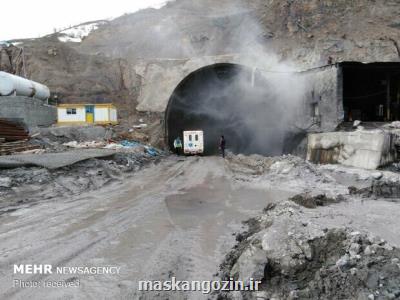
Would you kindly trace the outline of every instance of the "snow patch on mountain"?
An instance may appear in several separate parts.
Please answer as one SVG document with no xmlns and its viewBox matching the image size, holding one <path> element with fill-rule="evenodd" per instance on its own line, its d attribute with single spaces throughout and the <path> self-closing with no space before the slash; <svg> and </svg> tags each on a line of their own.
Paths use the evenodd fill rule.
<svg viewBox="0 0 400 300">
<path fill-rule="evenodd" d="M 97 21 L 95 22 L 85 23 L 63 30 L 58 33 L 59 37 L 58 36 L 59 41 L 64 42 L 70 42 L 79 43 L 93 31 L 97 30 L 100 26 L 105 24 L 108 22 L 106 21 Z"/>
</svg>

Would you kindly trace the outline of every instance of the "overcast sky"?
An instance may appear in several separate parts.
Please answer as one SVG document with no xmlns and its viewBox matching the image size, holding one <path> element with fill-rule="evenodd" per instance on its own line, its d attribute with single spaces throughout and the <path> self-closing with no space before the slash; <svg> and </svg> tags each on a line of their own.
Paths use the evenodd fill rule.
<svg viewBox="0 0 400 300">
<path fill-rule="evenodd" d="M 66 0 L 62 1 L 52 0 L 8 0 L 6 1 L 1 1 L 0 34 L 0 41 L 21 38 L 34 38 L 52 33 L 54 28 L 63 28 L 68 26 L 99 19 L 115 18 L 126 13 L 134 12 L 140 9 L 151 7 L 160 8 L 167 0 Z"/>
</svg>

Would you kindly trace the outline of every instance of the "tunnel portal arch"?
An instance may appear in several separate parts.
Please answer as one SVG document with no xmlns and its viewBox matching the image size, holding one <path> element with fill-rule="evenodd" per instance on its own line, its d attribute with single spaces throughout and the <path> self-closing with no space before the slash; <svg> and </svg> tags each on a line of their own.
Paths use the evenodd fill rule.
<svg viewBox="0 0 400 300">
<path fill-rule="evenodd" d="M 225 136 L 227 140 L 227 148 L 235 153 L 273 155 L 282 154 L 284 135 L 279 125 L 279 117 L 282 113 L 278 104 L 278 99 L 272 95 L 268 81 L 256 69 L 233 63 L 219 63 L 203 67 L 191 73 L 182 80 L 175 89 L 170 98 L 165 113 L 165 139 L 169 149 L 173 150 L 173 141 L 179 135 L 183 140 L 183 130 L 204 130 L 205 154 L 211 155 L 218 153 L 218 142 L 221 135 Z"/>
</svg>

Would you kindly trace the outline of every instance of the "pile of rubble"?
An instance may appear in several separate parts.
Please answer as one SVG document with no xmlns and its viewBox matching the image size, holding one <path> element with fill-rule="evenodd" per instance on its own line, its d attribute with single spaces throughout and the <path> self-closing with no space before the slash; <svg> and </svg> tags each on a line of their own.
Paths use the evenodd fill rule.
<svg viewBox="0 0 400 300">
<path fill-rule="evenodd" d="M 345 197 L 343 195 L 339 195 L 336 197 L 329 197 L 324 194 L 319 194 L 314 196 L 309 193 L 305 193 L 301 194 L 298 194 L 288 199 L 292 201 L 297 204 L 307 208 L 315 208 L 319 206 L 326 206 L 328 205 L 345 201 Z"/>
<path fill-rule="evenodd" d="M 323 228 L 311 222 L 307 222 L 301 212 L 301 207 L 291 202 L 286 202 L 266 208 L 263 215 L 247 222 L 250 226 L 247 232 L 239 234 L 237 238 L 238 243 L 227 256 L 221 267 L 220 277 L 227 280 L 232 278 L 249 283 L 251 278 L 262 281 L 261 288 L 258 292 L 224 292 L 219 295 L 219 299 L 362 299 L 395 299 L 400 296 L 400 250 L 392 247 L 384 240 L 346 228 Z"/>
<path fill-rule="evenodd" d="M 65 194 L 74 195 L 89 191 L 98 189 L 110 183 L 120 181 L 134 174 L 146 165 L 157 162 L 165 155 L 161 152 L 156 156 L 150 154 L 143 151 L 132 152 L 128 153 L 112 151 L 112 155 L 108 155 L 104 157 L 87 158 L 73 163 L 68 163 L 63 166 L 57 168 L 53 168 L 33 166 L 28 166 L 0 169 L 0 214 L 14 209 L 22 204 L 31 205 L 37 202 L 51 199 L 59 197 Z M 71 158 L 75 158 L 82 153 L 74 154 L 74 151 L 65 153 Z M 58 160 L 52 161 L 57 164 Z M 37 158 L 43 155 L 36 155 Z M 47 160 L 47 164 L 52 162 Z"/>
<path fill-rule="evenodd" d="M 133 152 L 145 152 L 153 156 L 157 156 L 160 152 L 160 150 L 150 146 L 142 144 L 136 141 L 124 140 L 118 142 L 110 140 L 108 142 L 102 141 L 91 141 L 78 143 L 77 141 L 73 141 L 62 144 L 70 148 L 81 149 L 107 149 L 118 150 L 118 152 L 130 153 Z"/>
<path fill-rule="evenodd" d="M 368 170 L 337 165 L 315 165 L 294 156 L 269 157 L 233 155 L 228 154 L 227 165 L 238 184 L 275 188 L 277 187 L 294 192 L 287 201 L 269 203 L 261 215 L 245 222 L 247 229 L 238 233 L 236 237 L 237 243 L 227 255 L 220 267 L 219 278 L 225 280 L 234 279 L 250 283 L 250 279 L 262 281 L 260 291 L 241 291 L 221 292 L 217 295 L 219 299 L 396 299 L 400 297 L 400 250 L 392 246 L 399 244 L 395 233 L 386 235 L 384 230 L 390 231 L 384 224 L 370 225 L 375 216 L 387 216 L 388 212 L 393 210 L 400 196 L 400 173 L 383 170 Z M 391 244 L 378 237 L 383 234 Z M 376 227 L 373 231 L 369 226 Z"/>
<path fill-rule="evenodd" d="M 332 188 L 332 184 L 335 180 L 326 172 L 322 172 L 318 166 L 306 161 L 299 157 L 291 155 L 285 155 L 277 157 L 265 157 L 257 155 L 246 156 L 242 155 L 235 155 L 229 154 L 227 157 L 227 164 L 236 180 L 246 182 L 250 181 L 255 185 L 260 185 L 264 187 L 268 186 L 272 187 L 277 184 L 284 189 L 292 190 L 299 193 L 306 192 L 312 192 L 319 191 L 319 193 L 324 193 L 328 195 L 339 194 L 344 194 L 348 192 L 346 187 L 338 186 Z"/>
<path fill-rule="evenodd" d="M 301 158 L 297 156 L 290 155 L 286 155 L 271 157 L 266 157 L 259 155 L 254 155 L 246 156 L 241 154 L 237 155 L 233 155 L 232 153 L 228 153 L 227 158 L 230 167 L 233 171 L 241 173 L 246 173 L 256 175 L 262 175 L 268 172 L 272 172 L 276 174 L 281 174 L 285 175 L 290 174 L 298 174 L 302 171 L 308 173 L 318 173 L 317 169 L 314 164 L 308 162 Z"/>
<path fill-rule="evenodd" d="M 303 172 L 304 173 L 312 173 L 316 174 L 319 173 L 314 165 L 297 156 L 289 155 L 285 155 L 273 157 L 266 157 L 259 155 L 254 155 L 246 156 L 241 154 L 237 155 L 233 155 L 232 153 L 228 153 L 227 158 L 228 163 L 231 170 L 236 173 L 258 176 L 273 172 L 276 175 L 287 175 L 291 174 L 296 176 Z"/>
<path fill-rule="evenodd" d="M 0 156 L 0 212 L 8 211 L 14 207 L 23 204 L 32 204 L 39 200 L 50 199 L 67 193 L 72 195 L 99 188 L 110 182 L 118 181 L 137 171 L 148 163 L 156 162 L 166 154 L 162 150 L 130 140 L 118 140 L 111 130 L 97 126 L 90 127 L 59 127 L 38 129 L 29 142 L 41 149 L 31 151 L 25 151 L 18 153 L 12 151 L 5 156 Z"/>
<path fill-rule="evenodd" d="M 371 197 L 391 199 L 399 201 L 400 197 L 400 187 L 399 182 L 374 180 L 370 186 L 363 188 L 349 187 L 349 192 L 354 195 L 360 195 L 367 198 Z"/>
</svg>

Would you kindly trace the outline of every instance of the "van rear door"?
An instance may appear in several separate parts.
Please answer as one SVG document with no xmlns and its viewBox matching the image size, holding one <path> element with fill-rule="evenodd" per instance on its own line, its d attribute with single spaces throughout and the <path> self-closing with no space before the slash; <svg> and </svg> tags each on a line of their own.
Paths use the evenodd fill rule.
<svg viewBox="0 0 400 300">
<path fill-rule="evenodd" d="M 203 136 L 203 132 L 201 131 L 184 131 L 184 153 L 187 154 L 202 154 L 203 152 L 204 145 Z"/>
</svg>

